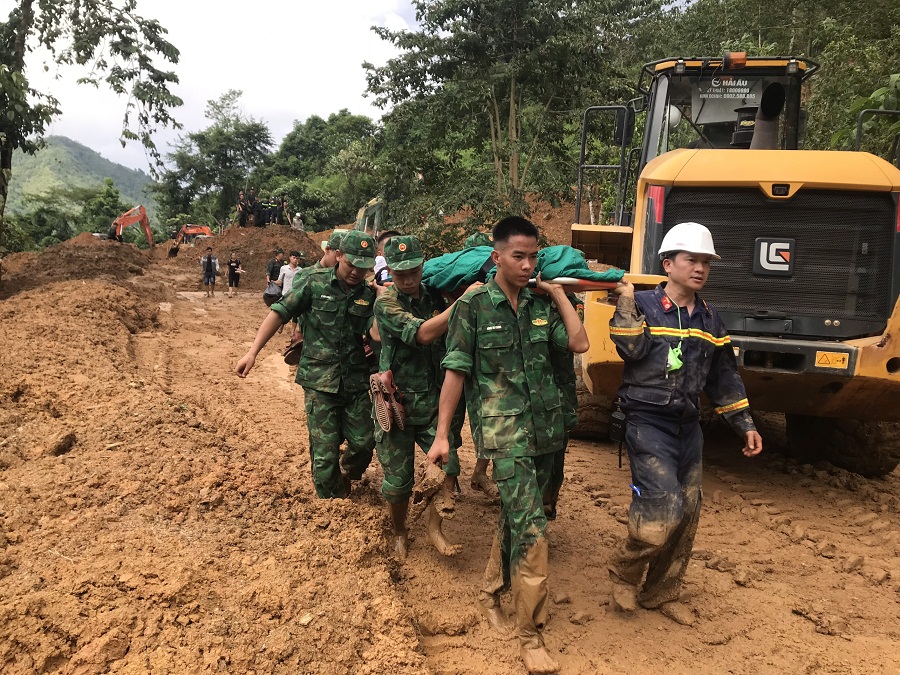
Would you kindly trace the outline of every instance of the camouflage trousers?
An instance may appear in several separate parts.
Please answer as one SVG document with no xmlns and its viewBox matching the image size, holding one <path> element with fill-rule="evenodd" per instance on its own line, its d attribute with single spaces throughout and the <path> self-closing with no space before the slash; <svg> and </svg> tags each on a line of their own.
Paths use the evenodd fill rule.
<svg viewBox="0 0 900 675">
<path fill-rule="evenodd" d="M 632 413 L 627 417 L 625 439 L 632 475 L 633 491 L 628 524 L 628 538 L 614 554 L 608 566 L 613 583 L 623 583 L 640 588 L 638 600 L 644 607 L 654 608 L 666 602 L 678 599 L 685 572 L 689 562 L 700 516 L 703 436 L 698 421 L 684 422 L 678 418 Z"/>
<path fill-rule="evenodd" d="M 543 496 L 543 501 L 545 508 L 545 512 L 549 520 L 555 520 L 557 515 L 556 511 L 559 495 L 564 479 L 564 474 L 565 460 L 569 438 L 568 432 L 566 432 L 562 448 L 553 453 L 553 461 L 551 469 L 551 473 L 546 490 Z"/>
<path fill-rule="evenodd" d="M 344 476 L 352 480 L 359 480 L 371 462 L 375 443 L 372 422 L 369 410 L 370 400 L 367 391 L 333 394 L 304 387 L 305 407 L 309 436 L 312 476 L 318 498 L 342 498 L 347 496 L 343 481 Z M 340 446 L 345 439 L 348 447 L 342 457 Z"/>
<path fill-rule="evenodd" d="M 489 593 L 496 593 L 509 585 L 519 563 L 524 560 L 529 550 L 546 537 L 547 520 L 543 506 L 543 496 L 549 487 L 554 459 L 554 452 L 534 457 L 493 458 L 493 478 L 496 482 L 501 500 L 501 508 L 497 533 L 500 549 L 500 569 L 485 573 L 486 586 L 482 589 Z"/>
<path fill-rule="evenodd" d="M 415 466 L 415 446 L 418 445 L 424 453 L 428 452 L 435 439 L 437 422 L 437 408 L 427 424 L 414 425 L 406 424 L 404 429 L 393 428 L 390 432 L 384 432 L 380 426 L 375 425 L 375 436 L 378 458 L 383 470 L 382 494 L 389 503 L 401 503 L 409 499 L 413 491 Z M 456 477 L 460 476 L 460 468 L 458 450 L 461 445 L 461 437 L 460 433 L 463 423 L 465 407 L 457 410 L 451 423 L 451 445 L 449 461 L 443 468 L 446 475 Z"/>
</svg>

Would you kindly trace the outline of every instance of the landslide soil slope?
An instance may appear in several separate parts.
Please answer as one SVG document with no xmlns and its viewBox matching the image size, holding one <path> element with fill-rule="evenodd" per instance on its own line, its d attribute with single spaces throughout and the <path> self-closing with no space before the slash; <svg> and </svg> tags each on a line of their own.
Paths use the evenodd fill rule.
<svg viewBox="0 0 900 675">
<path fill-rule="evenodd" d="M 469 439 L 463 447 L 463 479 L 456 518 L 444 527 L 450 538 L 466 545 L 459 558 L 443 559 L 426 544 L 423 521 L 413 522 L 409 561 L 399 567 L 387 557 L 385 516 L 376 461 L 349 501 L 316 501 L 311 485 L 302 394 L 277 353 L 286 336 L 276 336 L 245 381 L 229 372 L 249 344 L 265 311 L 255 287 L 232 299 L 189 291 L 197 275 L 192 266 L 135 256 L 135 273 L 121 273 L 133 254 L 128 247 L 92 242 L 71 253 L 82 271 L 93 265 L 90 279 L 63 268 L 60 281 L 7 294 L 0 304 L 0 571 L 0 668 L 5 673 L 197 672 L 272 673 L 522 673 L 516 645 L 496 638 L 473 609 L 498 507 L 467 487 L 474 459 Z M 770 447 L 758 461 L 742 460 L 735 437 L 713 433 L 707 445 L 704 510 L 685 592 L 699 620 L 694 629 L 677 626 L 651 611 L 626 619 L 608 611 L 606 560 L 625 531 L 629 476 L 608 443 L 574 442 L 569 452 L 559 520 L 551 524 L 551 615 L 545 637 L 568 673 L 897 673 L 900 495 L 898 476 L 869 481 L 826 465 L 800 465 Z"/>
</svg>

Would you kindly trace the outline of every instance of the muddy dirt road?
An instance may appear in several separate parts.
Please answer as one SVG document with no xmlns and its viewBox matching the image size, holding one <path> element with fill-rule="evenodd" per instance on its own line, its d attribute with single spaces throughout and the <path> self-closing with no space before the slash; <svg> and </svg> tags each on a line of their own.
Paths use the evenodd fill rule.
<svg viewBox="0 0 900 675">
<path fill-rule="evenodd" d="M 423 520 L 413 523 L 410 558 L 400 567 L 386 555 L 387 522 L 376 461 L 349 501 L 316 501 L 310 479 L 302 394 L 277 352 L 287 337 L 276 336 L 246 381 L 231 375 L 231 367 L 246 349 L 265 310 L 255 288 L 234 299 L 197 293 L 195 274 L 176 264 L 145 259 L 143 275 L 68 280 L 18 292 L 0 300 L 0 553 L 0 670 L 5 673 L 366 673 L 521 674 L 516 644 L 496 640 L 473 607 L 498 508 L 467 487 L 474 460 L 469 442 L 464 448 L 462 491 L 455 520 L 444 525 L 449 537 L 466 545 L 458 559 L 442 559 L 426 544 Z M 696 628 L 684 628 L 648 611 L 628 620 L 608 611 L 606 560 L 625 529 L 629 476 L 609 444 L 578 441 L 570 449 L 558 520 L 551 525 L 551 620 L 544 637 L 561 658 L 564 673 L 892 673 L 900 671 L 900 476 L 870 481 L 831 467 L 799 465 L 773 449 L 757 460 L 742 459 L 736 437 L 710 437 L 706 459 L 703 515 L 686 586 L 687 601 L 699 618 Z"/>
</svg>

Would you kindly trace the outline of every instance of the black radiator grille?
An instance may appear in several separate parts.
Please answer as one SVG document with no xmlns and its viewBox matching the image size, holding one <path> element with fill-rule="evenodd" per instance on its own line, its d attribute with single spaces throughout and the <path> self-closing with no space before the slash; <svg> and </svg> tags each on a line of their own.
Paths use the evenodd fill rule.
<svg viewBox="0 0 900 675">
<path fill-rule="evenodd" d="M 750 317 L 758 310 L 783 312 L 790 317 L 820 317 L 835 316 L 872 322 L 886 321 L 891 311 L 890 292 L 892 253 L 896 207 L 888 193 L 823 190 L 801 190 L 790 200 L 772 200 L 755 188 L 676 188 L 666 196 L 662 235 L 679 222 L 696 221 L 708 227 L 713 235 L 716 249 L 722 260 L 712 262 L 710 278 L 702 294 L 722 311 L 745 312 Z M 754 244 L 758 237 L 790 238 L 796 241 L 793 274 L 787 278 L 754 274 Z"/>
</svg>

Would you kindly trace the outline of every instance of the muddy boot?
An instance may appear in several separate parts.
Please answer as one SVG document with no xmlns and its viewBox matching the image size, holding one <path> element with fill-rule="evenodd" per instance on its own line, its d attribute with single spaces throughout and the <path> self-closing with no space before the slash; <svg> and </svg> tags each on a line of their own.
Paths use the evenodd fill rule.
<svg viewBox="0 0 900 675">
<path fill-rule="evenodd" d="M 514 622 L 503 612 L 500 602 L 500 593 L 504 586 L 502 564 L 502 554 L 499 537 L 495 535 L 490 554 L 483 576 L 482 588 L 479 594 L 478 609 L 488 622 L 491 627 L 504 638 L 512 637 L 515 626 Z"/>
<path fill-rule="evenodd" d="M 515 566 L 512 577 L 512 588 L 516 617 L 516 635 L 520 642 L 520 652 L 527 670 L 531 675 L 547 675 L 558 673 L 561 666 L 547 651 L 540 631 L 548 617 L 547 605 L 548 601 L 547 575 L 548 567 L 548 544 L 546 538 L 540 537 L 537 541 L 527 552 L 524 559 L 514 562 Z"/>
<path fill-rule="evenodd" d="M 681 625 L 690 627 L 696 623 L 696 618 L 689 607 L 676 600 L 664 603 L 656 607 L 662 614 L 671 620 Z"/>
<path fill-rule="evenodd" d="M 637 608 L 638 587 L 613 579 L 612 582 L 611 602 L 610 606 L 615 610 L 626 613 L 633 613 Z"/>
<path fill-rule="evenodd" d="M 392 522 L 393 532 L 391 539 L 393 554 L 402 562 L 406 560 L 408 549 L 408 532 L 406 526 L 406 522 L 409 505 L 408 500 L 400 503 L 393 503 L 389 504 L 391 518 Z"/>
<path fill-rule="evenodd" d="M 462 545 L 450 544 L 442 532 L 442 525 L 443 519 L 438 509 L 433 501 L 429 507 L 429 517 L 427 529 L 428 538 L 431 543 L 441 554 L 449 557 L 457 555 L 462 549 Z"/>
</svg>

